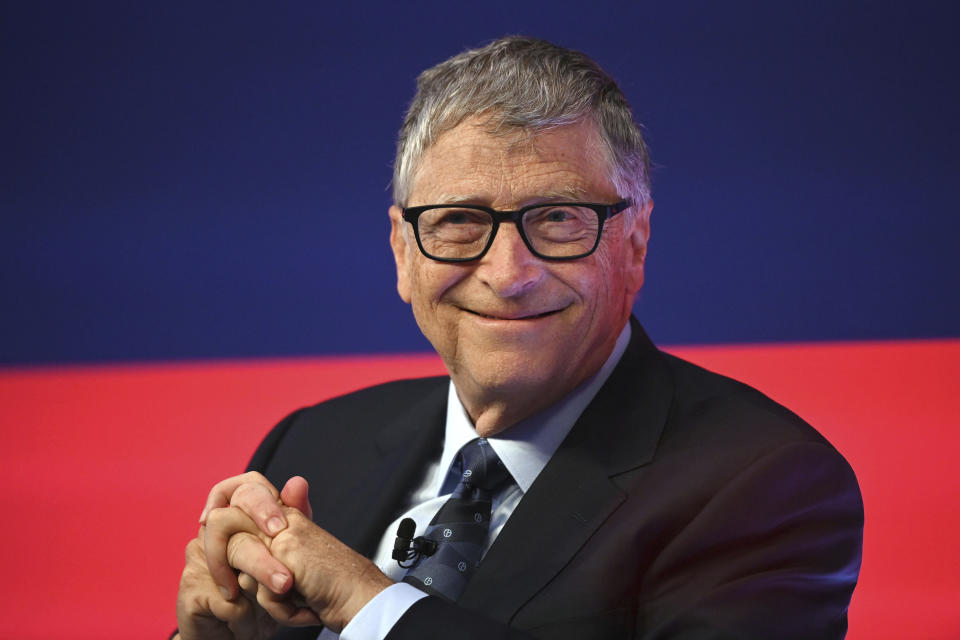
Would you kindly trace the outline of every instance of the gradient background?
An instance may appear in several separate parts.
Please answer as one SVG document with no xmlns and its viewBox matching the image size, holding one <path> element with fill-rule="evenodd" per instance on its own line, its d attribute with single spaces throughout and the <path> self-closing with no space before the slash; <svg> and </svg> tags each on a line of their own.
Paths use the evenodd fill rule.
<svg viewBox="0 0 960 640">
<path fill-rule="evenodd" d="M 533 35 L 586 51 L 619 80 L 645 128 L 654 161 L 654 211 L 646 284 L 634 309 L 654 340 L 676 354 L 746 381 L 791 407 L 825 433 L 851 461 L 863 487 L 867 520 L 862 578 L 851 607 L 851 638 L 960 638 L 960 555 L 955 540 L 960 480 L 954 404 L 960 384 L 960 311 L 956 187 L 960 166 L 957 9 L 949 2 L 610 2 L 592 3 L 361 3 L 349 9 L 317 2 L 255 3 L 4 2 L 0 4 L 0 398 L 4 595 L 0 602 L 0 636 L 7 638 L 165 637 L 174 624 L 173 608 L 183 552 L 210 484 L 241 469 L 266 429 L 292 409 L 376 381 L 443 371 L 396 292 L 386 216 L 395 136 L 419 71 L 463 49 L 511 32 Z"/>
</svg>

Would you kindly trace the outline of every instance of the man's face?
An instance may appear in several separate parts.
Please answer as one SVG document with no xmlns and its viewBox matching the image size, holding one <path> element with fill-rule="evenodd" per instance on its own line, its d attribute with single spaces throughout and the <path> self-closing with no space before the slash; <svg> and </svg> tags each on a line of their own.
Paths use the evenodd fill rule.
<svg viewBox="0 0 960 640">
<path fill-rule="evenodd" d="M 411 225 L 402 221 L 400 208 L 391 207 L 391 242 L 397 263 L 399 294 L 412 308 L 419 326 L 444 361 L 467 410 L 481 431 L 479 415 L 492 405 L 508 403 L 511 408 L 501 411 L 508 424 L 484 425 L 484 431 L 495 432 L 558 400 L 598 370 L 609 354 L 629 314 L 633 299 L 642 284 L 647 228 L 626 211 L 606 223 L 597 252 L 585 258 L 568 262 L 549 262 L 537 258 L 527 249 L 513 224 L 502 224 L 491 248 L 481 259 L 467 263 L 439 263 L 423 256 L 417 248 Z M 512 211 L 528 204 L 572 200 L 611 204 L 622 199 L 608 178 L 601 143 L 591 122 L 551 130 L 529 139 L 516 135 L 490 135 L 470 119 L 441 136 L 425 153 L 413 183 L 408 206 L 462 202 Z"/>
</svg>

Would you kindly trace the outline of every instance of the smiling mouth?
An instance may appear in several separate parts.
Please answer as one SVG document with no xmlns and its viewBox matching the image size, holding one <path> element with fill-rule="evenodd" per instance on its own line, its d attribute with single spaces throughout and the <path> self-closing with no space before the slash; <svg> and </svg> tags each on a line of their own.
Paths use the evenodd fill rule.
<svg viewBox="0 0 960 640">
<path fill-rule="evenodd" d="M 563 309 L 557 309 L 535 314 L 511 316 L 499 316 L 487 314 L 469 309 L 463 308 L 464 311 L 482 318 L 495 320 L 508 321 L 518 321 L 535 320 L 559 313 Z"/>
</svg>

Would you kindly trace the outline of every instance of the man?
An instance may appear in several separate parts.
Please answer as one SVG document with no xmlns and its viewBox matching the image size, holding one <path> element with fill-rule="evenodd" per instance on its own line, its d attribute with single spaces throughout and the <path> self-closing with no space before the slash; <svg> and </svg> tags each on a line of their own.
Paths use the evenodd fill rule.
<svg viewBox="0 0 960 640">
<path fill-rule="evenodd" d="M 646 149 L 623 95 L 609 77 L 585 56 L 541 41 L 512 36 L 455 57 L 423 73 L 399 138 L 390 242 L 396 259 L 399 292 L 446 365 L 450 377 L 385 384 L 296 412 L 275 428 L 254 455 L 249 473 L 222 481 L 210 491 L 198 538 L 190 542 L 177 605 L 182 638 L 316 637 L 321 624 L 324 637 L 371 637 L 647 638 L 842 637 L 860 562 L 863 509 L 854 475 L 840 455 L 809 426 L 756 391 L 657 351 L 629 312 L 643 282 L 651 206 Z M 401 539 L 400 564 L 390 557 L 399 521 L 413 519 Z"/>
</svg>

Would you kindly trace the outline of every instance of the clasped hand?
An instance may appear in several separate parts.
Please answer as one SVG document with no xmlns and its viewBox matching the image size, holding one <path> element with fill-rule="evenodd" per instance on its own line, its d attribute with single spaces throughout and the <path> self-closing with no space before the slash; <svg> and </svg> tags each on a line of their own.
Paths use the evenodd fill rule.
<svg viewBox="0 0 960 640">
<path fill-rule="evenodd" d="M 291 478 L 280 492 L 260 473 L 252 472 L 224 480 L 212 488 L 201 516 L 198 536 L 187 544 L 185 565 L 180 584 L 176 609 L 181 639 L 208 638 L 231 640 L 269 638 L 278 626 L 325 625 L 338 633 L 369 600 L 392 582 L 375 565 L 312 522 L 307 483 L 302 477 Z"/>
</svg>

